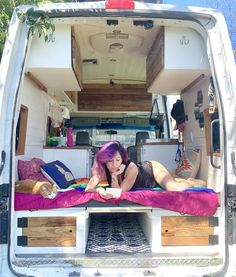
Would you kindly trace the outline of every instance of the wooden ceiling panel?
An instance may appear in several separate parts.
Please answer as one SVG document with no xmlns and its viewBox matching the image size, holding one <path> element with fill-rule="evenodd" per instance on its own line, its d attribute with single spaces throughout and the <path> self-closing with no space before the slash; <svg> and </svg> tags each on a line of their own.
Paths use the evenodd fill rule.
<svg viewBox="0 0 236 277">
<path fill-rule="evenodd" d="M 88 88 L 84 88 L 83 91 L 78 93 L 78 111 L 125 111 L 129 111 L 148 112 L 151 110 L 152 100 L 152 94 L 148 93 L 146 88 L 144 86 L 138 85 L 136 87 L 132 86 L 122 85 L 113 86 L 109 85 L 103 85 L 94 89 L 93 87 Z"/>
</svg>

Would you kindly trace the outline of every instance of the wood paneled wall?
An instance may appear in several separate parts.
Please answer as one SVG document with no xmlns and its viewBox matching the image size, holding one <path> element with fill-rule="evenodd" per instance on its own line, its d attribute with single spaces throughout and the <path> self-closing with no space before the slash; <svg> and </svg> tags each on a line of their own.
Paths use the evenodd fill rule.
<svg viewBox="0 0 236 277">
<path fill-rule="evenodd" d="M 91 84 L 89 85 L 83 85 L 83 90 L 80 92 L 78 92 L 78 111 L 140 111 L 147 112 L 151 110 L 152 100 L 152 94 L 148 93 L 146 87 L 143 85 L 133 85 L 117 84 L 113 85 Z"/>
<path fill-rule="evenodd" d="M 146 67 L 147 75 L 147 86 L 149 87 L 152 83 L 156 77 L 164 67 L 164 39 L 165 41 L 164 34 L 164 27 L 161 27 L 155 40 L 154 41 L 152 46 L 148 54 L 147 59 Z"/>
</svg>

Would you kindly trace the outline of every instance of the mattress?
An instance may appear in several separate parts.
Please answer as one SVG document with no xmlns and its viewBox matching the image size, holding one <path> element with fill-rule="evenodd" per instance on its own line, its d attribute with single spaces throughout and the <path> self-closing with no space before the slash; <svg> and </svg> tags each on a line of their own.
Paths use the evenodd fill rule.
<svg viewBox="0 0 236 277">
<path fill-rule="evenodd" d="M 54 199 L 46 199 L 38 194 L 15 193 L 15 199 L 14 204 L 15 210 L 32 210 L 51 209 L 81 206 L 86 207 L 91 205 L 95 206 L 110 205 L 128 205 L 136 204 L 169 210 L 185 214 L 199 216 L 213 216 L 217 210 L 218 204 L 218 194 L 211 189 L 205 188 L 193 188 L 195 189 L 190 189 L 180 192 L 160 191 L 150 190 L 139 190 L 126 192 L 122 192 L 120 198 L 114 198 L 107 200 L 101 198 L 99 194 L 95 192 L 86 192 L 75 189 L 58 193 Z"/>
</svg>

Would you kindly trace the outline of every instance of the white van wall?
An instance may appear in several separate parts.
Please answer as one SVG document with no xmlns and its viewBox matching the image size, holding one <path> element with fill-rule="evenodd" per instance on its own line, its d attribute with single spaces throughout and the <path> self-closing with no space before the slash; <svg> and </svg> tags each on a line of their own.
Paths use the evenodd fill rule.
<svg viewBox="0 0 236 277">
<path fill-rule="evenodd" d="M 197 177 L 206 180 L 208 184 L 208 186 L 216 190 L 220 187 L 217 186 L 220 184 L 220 171 L 213 168 L 210 164 L 210 159 L 207 155 L 207 150 L 205 132 L 205 128 L 200 128 L 198 120 L 195 119 L 194 110 L 195 104 L 197 100 L 198 91 L 202 90 L 203 98 L 203 103 L 200 109 L 201 113 L 202 112 L 209 107 L 209 102 L 208 93 L 210 81 L 210 76 L 208 76 L 187 92 L 182 94 L 181 97 L 183 99 L 185 108 L 185 113 L 189 119 L 185 123 L 184 141 L 186 148 L 197 148 L 201 150 L 201 160 L 200 169 Z M 215 159 L 219 159 L 217 156 Z"/>
<path fill-rule="evenodd" d="M 49 101 L 50 99 L 46 93 L 40 90 L 26 77 L 25 78 L 22 88 L 22 95 L 21 104 L 28 108 L 28 117 L 26 135 L 25 153 L 22 155 L 16 156 L 16 170 L 17 168 L 17 162 L 19 159 L 24 160 L 29 160 L 35 157 L 39 158 L 43 158 L 43 146 L 45 143 L 45 135 L 47 120 L 49 105 Z"/>
</svg>

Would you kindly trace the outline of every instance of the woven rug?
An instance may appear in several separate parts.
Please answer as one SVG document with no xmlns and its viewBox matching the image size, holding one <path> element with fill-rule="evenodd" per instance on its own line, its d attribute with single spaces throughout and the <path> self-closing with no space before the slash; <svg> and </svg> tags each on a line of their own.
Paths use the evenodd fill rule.
<svg viewBox="0 0 236 277">
<path fill-rule="evenodd" d="M 150 253 L 151 249 L 138 221 L 136 214 L 92 214 L 91 219 L 89 232 L 86 250 L 86 253 Z"/>
</svg>

